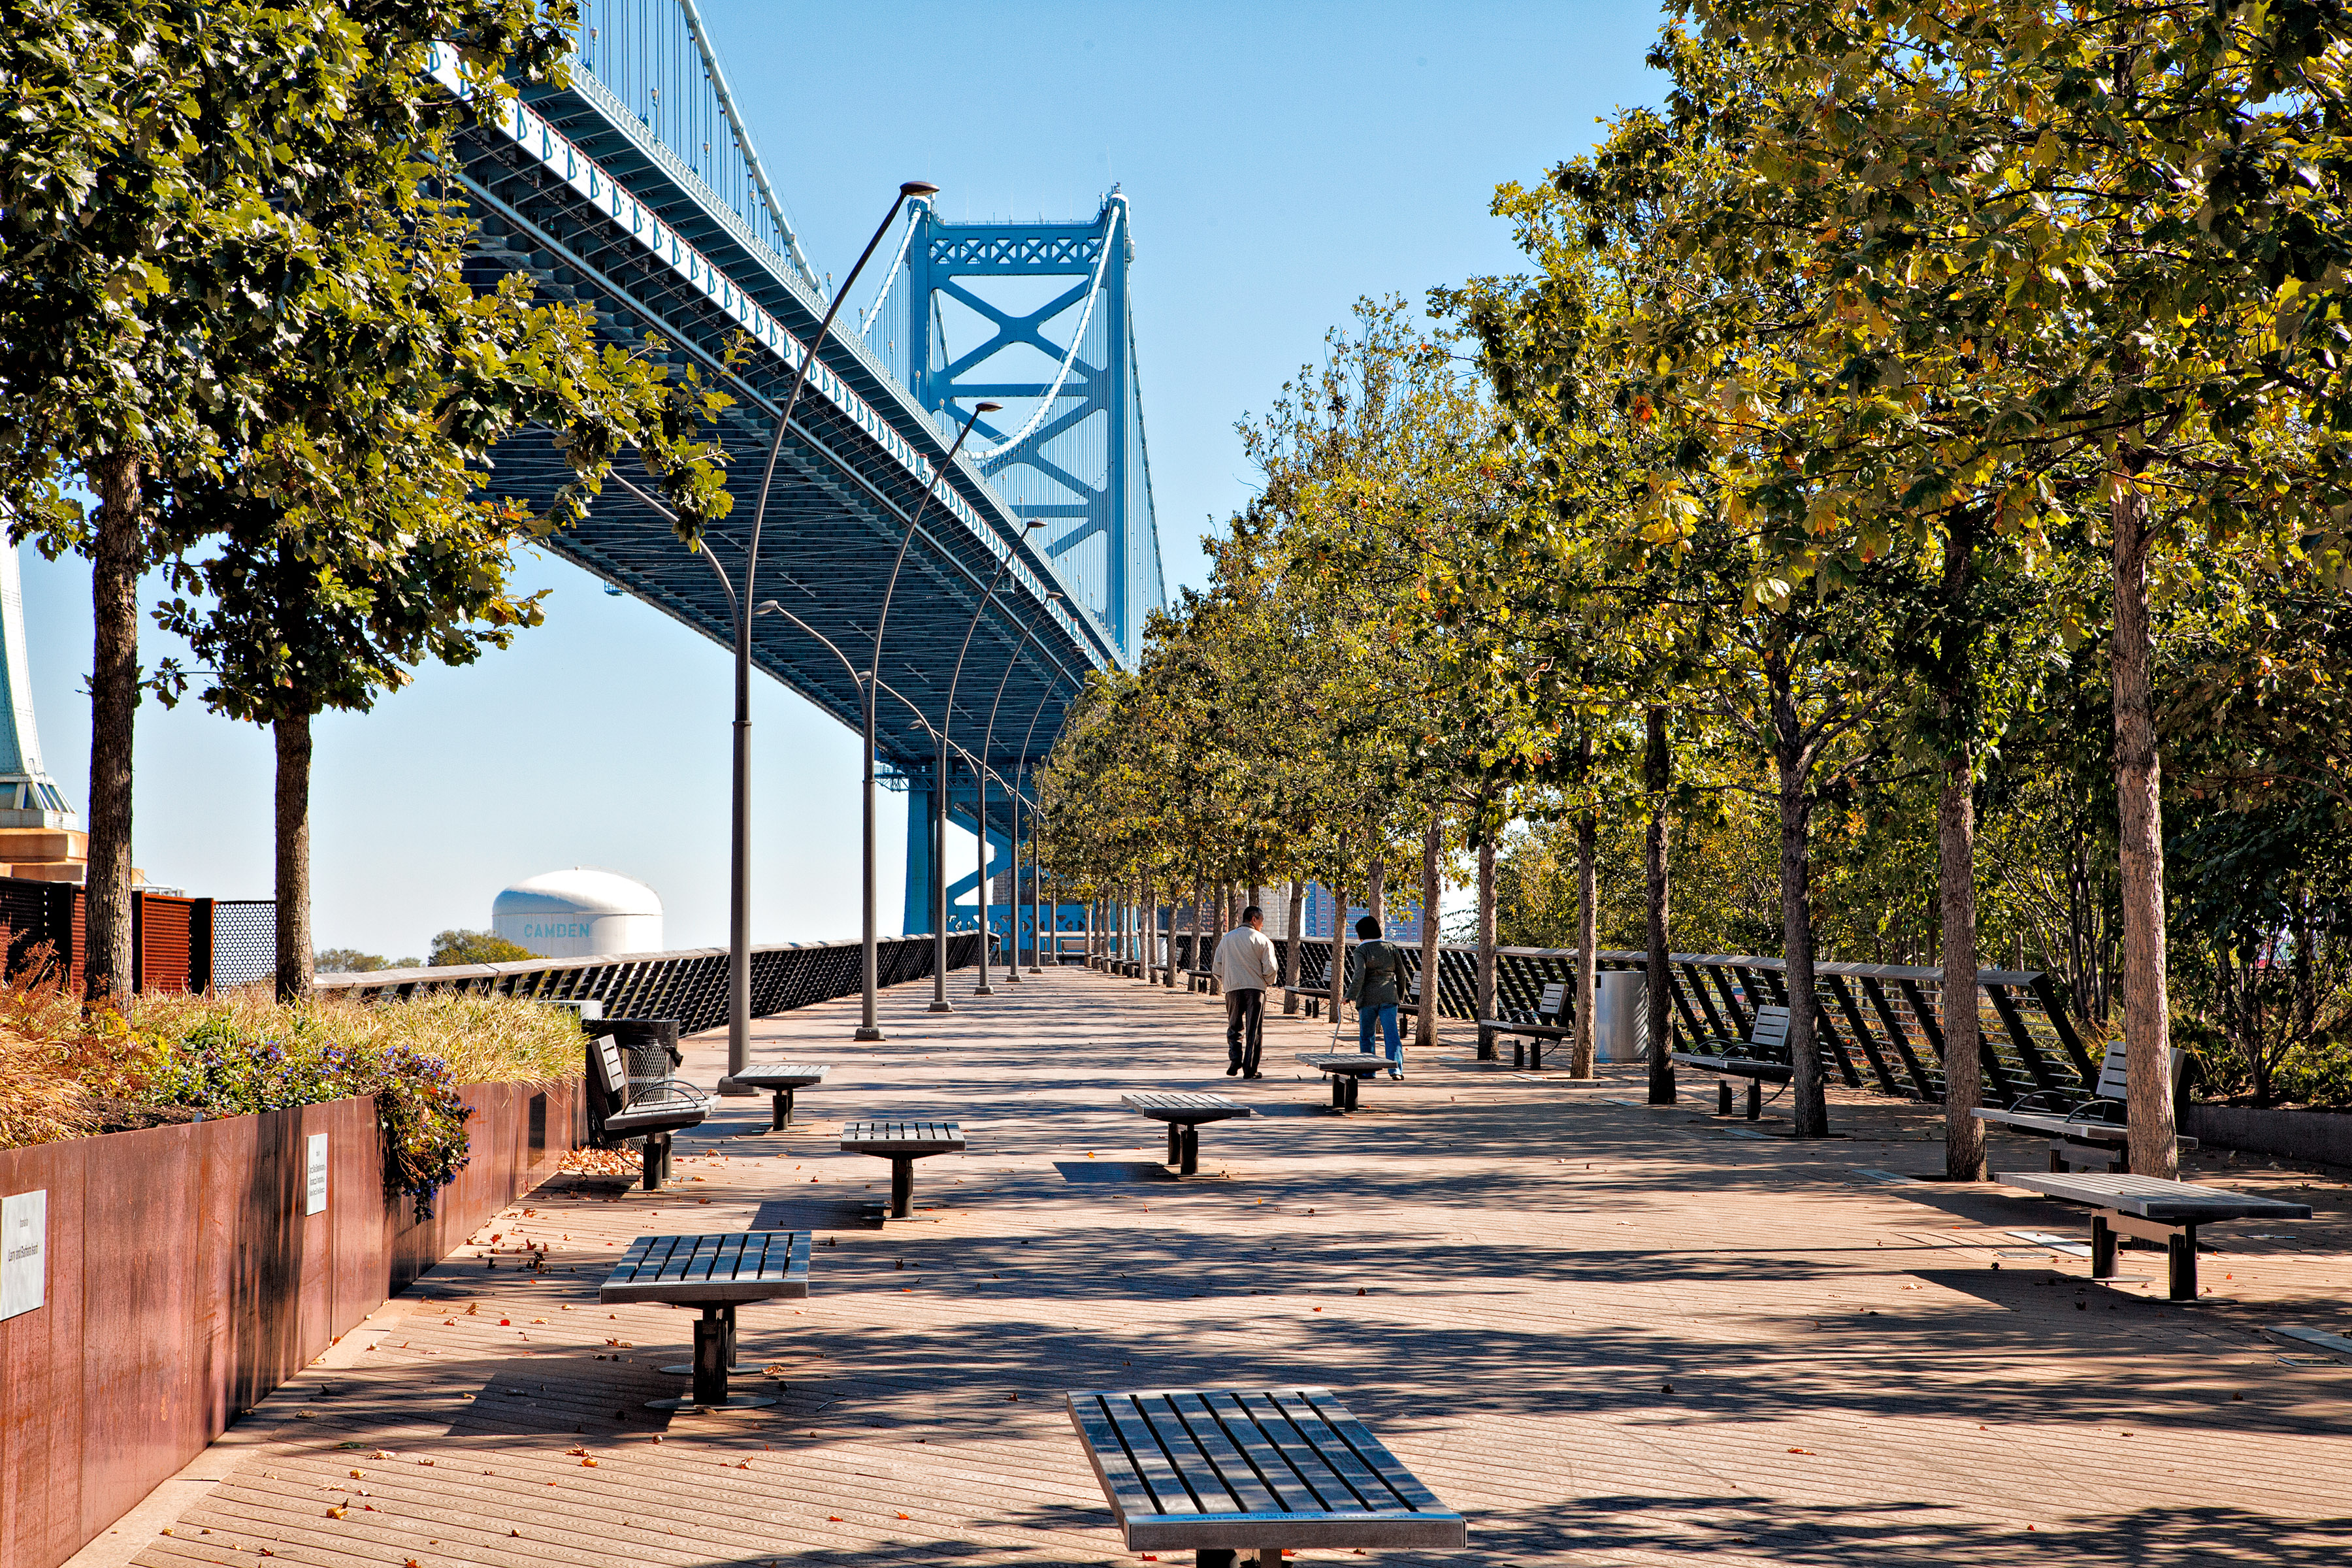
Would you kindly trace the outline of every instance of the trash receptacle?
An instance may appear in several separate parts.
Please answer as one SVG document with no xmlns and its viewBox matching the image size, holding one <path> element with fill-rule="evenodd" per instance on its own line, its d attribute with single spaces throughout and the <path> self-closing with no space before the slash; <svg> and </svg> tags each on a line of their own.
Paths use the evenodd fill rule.
<svg viewBox="0 0 2352 1568">
<path fill-rule="evenodd" d="M 1596 974 L 1597 1003 L 1594 1015 L 1595 1057 L 1597 1061 L 1622 1063 L 1642 1060 L 1646 1057 L 1647 1027 L 1646 975 L 1637 970 L 1608 970 Z"/>
</svg>

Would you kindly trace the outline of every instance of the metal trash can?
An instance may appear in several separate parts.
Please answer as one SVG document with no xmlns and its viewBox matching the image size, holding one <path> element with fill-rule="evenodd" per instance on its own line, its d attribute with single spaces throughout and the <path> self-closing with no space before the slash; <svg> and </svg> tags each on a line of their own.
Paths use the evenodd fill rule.
<svg viewBox="0 0 2352 1568">
<path fill-rule="evenodd" d="M 1639 970 L 1604 970 L 1596 974 L 1595 1059 L 1602 1062 L 1623 1063 L 1644 1059 L 1647 1048 L 1646 975 Z"/>
</svg>

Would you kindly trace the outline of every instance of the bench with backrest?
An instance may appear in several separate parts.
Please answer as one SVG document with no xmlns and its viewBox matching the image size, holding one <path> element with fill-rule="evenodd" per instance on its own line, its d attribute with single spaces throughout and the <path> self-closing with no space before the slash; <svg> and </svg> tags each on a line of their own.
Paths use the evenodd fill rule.
<svg viewBox="0 0 2352 1568">
<path fill-rule="evenodd" d="M 1129 1551 L 1143 1553 L 1192 1550 L 1201 1568 L 1235 1568 L 1238 1553 L 1250 1552 L 1260 1568 L 1281 1568 L 1285 1549 L 1339 1552 L 1381 1548 L 1455 1549 L 1466 1546 L 1466 1522 L 1423 1485 L 1327 1388 L 1079 1391 L 1066 1394 L 1068 1412 Z"/>
<path fill-rule="evenodd" d="M 844 1151 L 887 1159 L 891 1165 L 890 1213 L 893 1217 L 907 1218 L 911 1211 L 913 1160 L 943 1152 L 962 1151 L 966 1146 L 959 1125 L 953 1122 L 878 1120 L 850 1121 L 843 1126 L 839 1147 Z"/>
<path fill-rule="evenodd" d="M 689 1372 L 694 1381 L 690 1396 L 649 1401 L 650 1408 L 675 1410 L 698 1407 L 750 1408 L 775 1405 L 774 1397 L 729 1394 L 728 1377 L 735 1363 L 737 1305 L 749 1301 L 807 1297 L 811 1233 L 804 1231 L 757 1231 L 704 1236 L 647 1236 L 636 1237 L 599 1289 L 603 1302 L 652 1301 L 700 1307 L 701 1315 L 694 1329 L 692 1362 L 686 1367 L 663 1370 Z"/>
<path fill-rule="evenodd" d="M 1695 1043 L 1716 1049 L 1672 1053 L 1672 1061 L 1725 1076 L 1719 1086 L 1718 1114 L 1729 1115 L 1733 1110 L 1731 1077 L 1748 1079 L 1746 1120 L 1760 1120 L 1761 1085 L 1765 1082 L 1786 1084 L 1794 1076 L 1787 1039 L 1790 1022 L 1790 1008 L 1776 1004 L 1757 1006 L 1745 1039 L 1708 1036 Z"/>
<path fill-rule="evenodd" d="M 677 1026 L 670 1021 L 603 1019 L 587 1021 L 587 1093 L 590 1141 L 597 1147 L 615 1148 L 634 1140 L 643 1140 L 645 1190 L 656 1191 L 672 1169 L 672 1134 L 702 1122 L 710 1104 L 700 1089 L 677 1078 L 632 1076 L 620 1039 L 625 1032 L 654 1030 L 664 1023 L 672 1039 Z"/>
<path fill-rule="evenodd" d="M 2197 1297 L 2197 1229 L 2200 1225 L 2252 1218 L 2277 1220 L 2312 1217 L 2309 1205 L 2182 1182 L 2125 1173 L 2005 1173 L 1995 1175 L 1996 1182 L 2092 1207 L 2092 1278 L 2113 1279 L 2119 1236 L 2158 1242 L 2168 1252 L 2168 1295 L 2177 1301 Z"/>
<path fill-rule="evenodd" d="M 1305 1016 L 1318 1017 L 1322 1007 L 1328 1003 L 1330 994 L 1328 988 L 1301 985 L 1283 986 L 1286 1010 L 1292 1001 L 1303 1004 Z"/>
<path fill-rule="evenodd" d="M 2119 1038 L 2109 1043 L 2094 1094 L 2069 1089 L 2038 1091 L 2004 1109 L 1975 1108 L 1970 1115 L 1987 1122 L 2049 1135 L 2049 1170 L 2063 1173 L 2088 1162 L 2115 1173 L 2128 1169 L 2127 1082 L 2126 1042 Z M 2182 1092 L 2189 1058 L 2186 1052 L 2174 1048 L 2169 1058 L 2176 1103 Z M 2195 1137 L 2179 1137 L 2176 1147 L 2186 1152 L 2199 1147 Z"/>
<path fill-rule="evenodd" d="M 1198 1127 L 1204 1122 L 1253 1116 L 1252 1109 L 1218 1094 L 1187 1091 L 1141 1091 L 1122 1095 L 1122 1106 L 1168 1125 L 1168 1163 L 1176 1167 L 1179 1176 L 1198 1173 Z"/>
<path fill-rule="evenodd" d="M 1568 1017 L 1566 981 L 1554 981 L 1544 987 L 1532 1016 L 1503 1019 L 1479 1019 L 1478 1024 L 1481 1056 L 1486 1056 L 1496 1036 L 1514 1037 L 1514 1067 L 1523 1066 L 1530 1046 L 1533 1052 L 1533 1067 L 1539 1068 L 1544 1042 L 1563 1040 L 1573 1034 L 1574 1026 Z"/>
</svg>

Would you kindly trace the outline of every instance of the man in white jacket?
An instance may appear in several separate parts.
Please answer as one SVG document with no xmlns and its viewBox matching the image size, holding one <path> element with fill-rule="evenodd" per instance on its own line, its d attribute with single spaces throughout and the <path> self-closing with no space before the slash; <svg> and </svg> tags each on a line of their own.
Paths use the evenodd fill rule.
<svg viewBox="0 0 2352 1568">
<path fill-rule="evenodd" d="M 1224 997 L 1228 1010 L 1229 1076 L 1260 1079 L 1265 991 L 1278 979 L 1280 966 L 1274 942 L 1263 933 L 1264 910 L 1254 904 L 1244 910 L 1242 924 L 1225 934 L 1215 950 L 1211 972 Z"/>
</svg>

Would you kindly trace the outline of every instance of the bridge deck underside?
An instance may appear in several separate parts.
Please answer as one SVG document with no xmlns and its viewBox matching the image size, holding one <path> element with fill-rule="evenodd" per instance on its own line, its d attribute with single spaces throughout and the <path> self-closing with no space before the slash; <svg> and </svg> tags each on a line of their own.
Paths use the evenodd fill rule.
<svg viewBox="0 0 2352 1568">
<path fill-rule="evenodd" d="M 755 346 L 730 378 L 722 363 L 740 324 L 592 205 L 496 132 L 479 130 L 466 140 L 464 178 L 484 233 L 476 261 L 484 278 L 518 269 L 536 279 L 541 297 L 588 304 L 604 338 L 643 351 L 648 335 L 662 338 L 673 376 L 692 365 L 706 381 L 725 378 L 737 402 L 719 419 L 736 509 L 710 530 L 710 560 L 687 550 L 657 511 L 616 486 L 607 485 L 586 522 L 550 537 L 547 546 L 727 647 L 734 640 L 728 594 L 710 561 L 738 583 L 762 466 L 790 376 L 775 354 Z M 756 599 L 773 598 L 865 667 L 896 552 L 921 498 L 922 483 L 857 420 L 813 388 L 801 398 L 779 462 L 763 534 Z M 880 752 L 885 763 L 915 776 L 929 774 L 936 745 L 925 725 L 940 723 L 957 658 L 1013 525 L 1011 514 L 969 475 L 950 469 L 952 480 L 994 530 L 992 537 L 934 503 L 912 542 L 893 599 L 881 667 Z M 1051 740 L 1087 671 L 1107 661 L 1106 652 L 1038 613 L 1035 583 L 1053 583 L 1052 569 L 1020 544 L 1031 578 L 1005 572 L 972 634 L 949 728 L 958 750 L 978 754 L 1003 680 L 989 763 L 1006 773 Z M 834 653 L 781 616 L 754 621 L 755 664 L 847 725 L 861 722 L 856 680 Z M 502 445 L 492 487 L 541 504 L 572 475 L 566 460 L 541 432 Z M 898 437 L 937 460 L 944 442 L 853 354 L 824 362 L 889 417 Z M 770 276 L 752 293 L 800 336 L 814 335 L 802 301 Z M 1037 631 L 1015 659 L 1014 650 L 1034 621 Z M 624 471 L 646 483 L 633 459 Z"/>
</svg>

